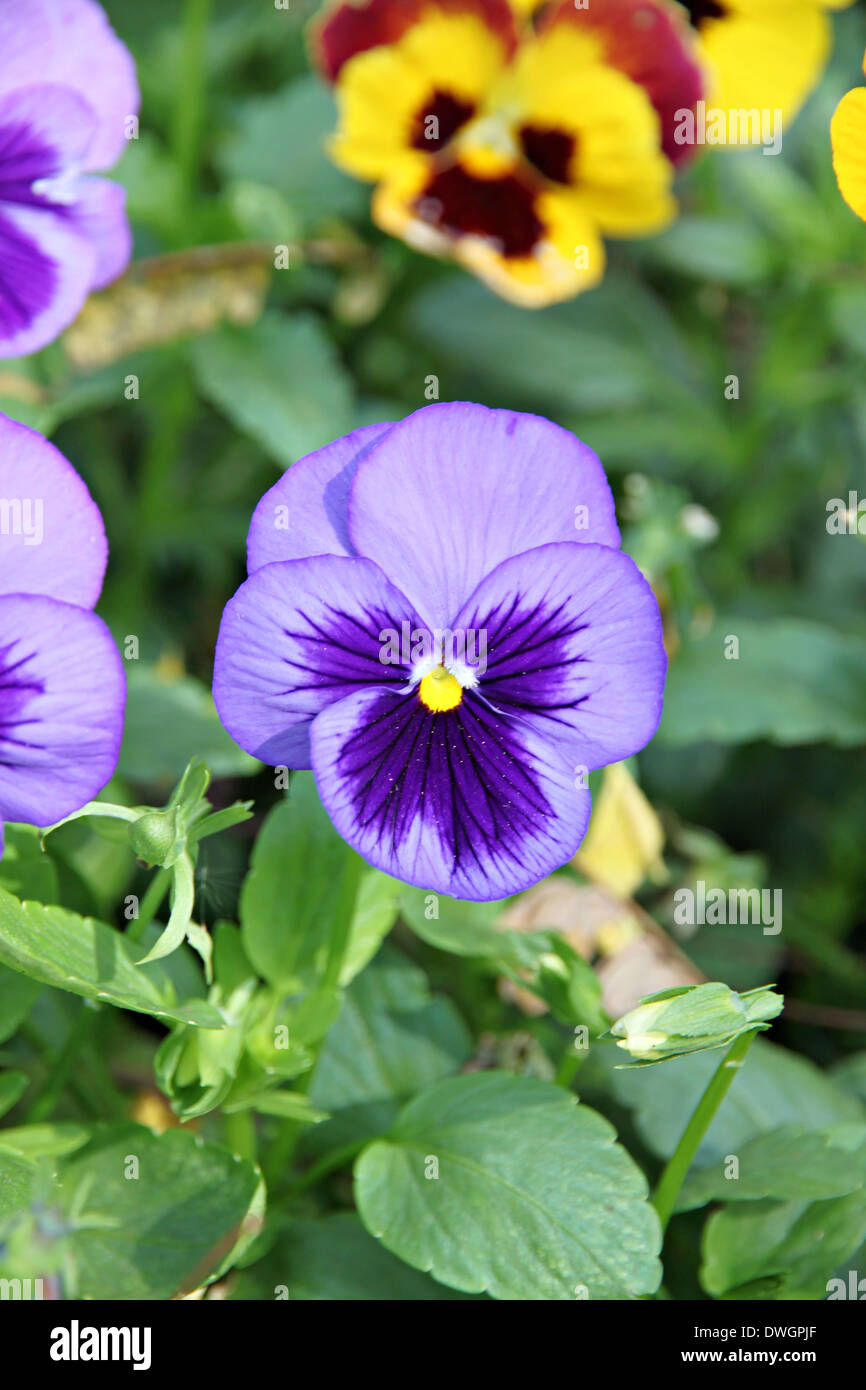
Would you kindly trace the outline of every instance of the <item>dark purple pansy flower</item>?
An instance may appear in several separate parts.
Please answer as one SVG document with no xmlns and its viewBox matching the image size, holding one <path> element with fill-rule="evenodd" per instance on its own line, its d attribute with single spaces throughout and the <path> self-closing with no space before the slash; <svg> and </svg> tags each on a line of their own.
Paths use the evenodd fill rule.
<svg viewBox="0 0 866 1390">
<path fill-rule="evenodd" d="M 125 269 L 132 248 L 123 188 L 92 173 L 109 169 L 121 155 L 131 118 L 138 112 L 139 96 L 133 61 L 94 0 L 0 0 L 0 357 L 25 355 L 44 346 L 75 318 L 89 292 L 107 285 Z"/>
<path fill-rule="evenodd" d="M 0 415 L 0 820 L 48 826 L 83 806 L 109 781 L 116 764 L 123 724 L 125 681 L 121 658 L 104 623 L 91 610 L 100 593 L 108 550 L 100 514 L 78 474 L 52 444 L 27 428 Z"/>
<path fill-rule="evenodd" d="M 341 835 L 370 863 L 409 883 L 468 899 L 495 900 L 527 887 L 572 858 L 584 834 L 590 811 L 586 772 L 636 753 L 654 734 L 661 712 L 666 661 L 656 598 L 630 558 L 621 552 L 610 488 L 596 455 L 567 431 L 539 417 L 460 403 L 431 405 L 398 424 L 367 427 L 298 462 L 258 503 L 248 538 L 249 577 L 226 607 L 217 646 L 214 691 L 222 722 L 243 748 L 272 764 L 313 769 L 323 802 Z"/>
</svg>

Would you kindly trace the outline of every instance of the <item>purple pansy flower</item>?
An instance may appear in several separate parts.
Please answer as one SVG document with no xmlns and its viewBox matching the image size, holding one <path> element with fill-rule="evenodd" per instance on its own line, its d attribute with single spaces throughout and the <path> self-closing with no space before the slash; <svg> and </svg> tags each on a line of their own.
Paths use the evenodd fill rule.
<svg viewBox="0 0 866 1390">
<path fill-rule="evenodd" d="M 125 680 L 121 658 L 106 626 L 91 610 L 100 594 L 107 557 L 107 544 L 100 514 L 81 478 L 53 445 L 31 430 L 0 415 L 0 820 L 48 826 L 83 806 L 108 782 L 116 765 L 123 723 Z"/>
<path fill-rule="evenodd" d="M 323 803 L 341 835 L 370 863 L 405 881 L 460 898 L 495 901 L 527 887 L 571 859 L 584 835 L 591 807 L 585 772 L 632 755 L 649 741 L 660 719 L 666 663 L 657 601 L 632 560 L 622 552 L 609 485 L 597 456 L 571 434 L 542 418 L 463 403 L 426 406 L 399 424 L 367 427 L 296 463 L 259 502 L 248 537 L 249 577 L 225 609 L 216 652 L 214 692 L 222 722 L 241 746 L 270 764 L 313 769 Z"/>
<path fill-rule="evenodd" d="M 0 0 L 0 357 L 21 356 L 43 347 L 75 318 L 89 292 L 107 285 L 123 271 L 131 254 L 131 242 L 123 188 L 107 179 L 89 176 L 112 167 L 124 147 L 128 121 L 138 112 L 139 96 L 133 61 L 95 0 Z"/>
</svg>

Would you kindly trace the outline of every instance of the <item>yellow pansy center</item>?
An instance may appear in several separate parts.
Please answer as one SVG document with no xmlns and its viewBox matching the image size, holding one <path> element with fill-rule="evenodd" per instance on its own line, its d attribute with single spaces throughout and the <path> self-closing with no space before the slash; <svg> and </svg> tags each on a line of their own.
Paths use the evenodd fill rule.
<svg viewBox="0 0 866 1390">
<path fill-rule="evenodd" d="M 457 678 L 441 664 L 421 679 L 418 692 L 421 702 L 432 712 L 444 712 L 455 708 L 461 703 L 463 690 Z"/>
</svg>

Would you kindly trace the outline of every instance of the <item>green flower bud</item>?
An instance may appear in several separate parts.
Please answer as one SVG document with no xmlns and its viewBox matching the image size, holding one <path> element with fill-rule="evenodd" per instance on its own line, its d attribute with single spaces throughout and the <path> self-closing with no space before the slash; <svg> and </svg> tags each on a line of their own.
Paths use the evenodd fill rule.
<svg viewBox="0 0 866 1390">
<path fill-rule="evenodd" d="M 148 811 L 129 826 L 129 840 L 137 857 L 151 865 L 168 865 L 178 837 L 177 814 L 175 809 L 163 811 Z"/>
<path fill-rule="evenodd" d="M 220 1030 L 193 1027 L 186 1024 L 177 1024 L 163 1041 L 156 1054 L 155 1069 L 158 1082 L 177 1114 L 184 1120 L 205 1115 L 226 1100 L 236 1080 L 247 1038 L 247 1011 L 258 984 L 251 979 L 235 989 L 225 1002 L 218 986 L 210 991 L 209 1002 L 221 1008 L 227 1026 Z"/>
<path fill-rule="evenodd" d="M 782 997 L 766 987 L 738 994 L 722 983 L 676 988 L 647 997 L 635 1008 L 614 1023 L 609 1031 L 637 1063 L 656 1062 L 693 1052 L 726 1046 L 743 1033 L 756 1029 L 767 1029 L 767 1021 L 780 1013 L 784 1002 Z"/>
<path fill-rule="evenodd" d="M 666 1003 L 660 1001 L 640 1005 L 612 1025 L 611 1032 L 620 1039 L 616 1045 L 625 1049 L 634 1057 L 644 1060 L 660 1059 L 664 1054 L 662 1050 L 667 1040 L 667 1034 L 654 1026 L 667 1007 Z"/>
</svg>

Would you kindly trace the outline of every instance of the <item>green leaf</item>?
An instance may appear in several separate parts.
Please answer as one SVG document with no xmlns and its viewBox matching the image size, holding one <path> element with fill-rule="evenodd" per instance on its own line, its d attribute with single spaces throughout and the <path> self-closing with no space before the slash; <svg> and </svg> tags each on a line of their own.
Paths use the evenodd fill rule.
<svg viewBox="0 0 866 1390">
<path fill-rule="evenodd" d="M 287 993 L 314 985 L 323 974 L 330 938 L 353 913 L 359 860 L 336 833 L 321 803 L 311 773 L 295 773 L 292 778 L 289 796 L 270 811 L 258 836 L 239 902 L 244 949 L 255 968 L 268 982 Z"/>
<path fill-rule="evenodd" d="M 830 1073 L 835 1084 L 844 1090 L 857 1097 L 866 1105 L 866 1050 L 848 1057 L 838 1063 L 832 1068 Z"/>
<path fill-rule="evenodd" d="M 0 962 L 36 981 L 119 1007 L 205 1028 L 223 1028 L 223 1020 L 219 1011 L 202 999 L 178 1004 L 166 975 L 156 966 L 141 968 L 138 962 L 145 951 L 106 925 L 55 906 L 44 907 L 37 903 L 22 904 L 5 890 L 0 890 Z"/>
<path fill-rule="evenodd" d="M 15 1106 L 29 1085 L 29 1078 L 25 1073 L 14 1070 L 9 1070 L 0 1075 L 0 1116 L 4 1115 Z M 2 1142 L 2 1131 L 0 1131 L 0 1142 Z"/>
<path fill-rule="evenodd" d="M 142 959 L 143 964 L 161 959 L 173 953 L 186 938 L 190 928 L 195 896 L 194 870 L 191 861 L 187 855 L 183 855 L 175 867 L 171 910 L 168 923 L 154 944 Z M 190 944 L 194 945 L 194 938 L 190 937 Z"/>
<path fill-rule="evenodd" d="M 70 1285 L 66 1297 L 115 1300 L 167 1299 L 197 1287 L 222 1266 L 242 1236 L 247 1237 L 258 1219 L 251 1211 L 260 1181 L 253 1165 L 187 1132 L 170 1129 L 158 1137 L 142 1126 L 127 1124 L 94 1127 L 92 1140 L 61 1167 L 57 1200 L 73 1229 L 64 1242 Z"/>
<path fill-rule="evenodd" d="M 369 200 L 369 190 L 343 173 L 328 158 L 325 147 L 326 138 L 336 129 L 337 117 L 333 94 L 324 84 L 312 77 L 305 77 L 275 93 L 249 100 L 237 108 L 230 134 L 218 155 L 218 163 L 229 178 L 266 184 L 282 194 L 302 223 L 311 226 L 325 217 L 352 216 L 362 211 Z"/>
<path fill-rule="evenodd" d="M 443 1081 L 413 1100 L 401 1113 L 388 1136 L 365 1149 L 356 1165 L 356 1199 L 363 1224 L 400 1258 L 453 1287 L 474 1293 L 487 1290 L 498 1299 L 566 1300 L 576 1298 L 619 1300 L 651 1293 L 659 1282 L 660 1225 L 648 1200 L 645 1177 L 617 1141 L 612 1125 L 560 1088 L 534 1079 L 487 1072 Z"/>
<path fill-rule="evenodd" d="M 261 989 L 254 999 L 246 1035 L 247 1048 L 252 1060 L 274 1081 L 293 1078 L 312 1067 L 322 1040 L 339 1014 L 342 1001 L 341 991 L 322 987 L 291 998 L 281 996 L 277 991 Z"/>
<path fill-rule="evenodd" d="M 657 738 L 668 745 L 683 745 L 706 740 L 734 743 L 762 738 L 785 745 L 825 741 L 844 746 L 866 743 L 866 638 L 800 619 L 758 621 L 734 616 L 718 619 L 707 637 L 686 640 L 668 675 L 663 718 Z M 729 636 L 739 639 L 739 658 L 725 659 L 725 646 Z"/>
<path fill-rule="evenodd" d="M 231 1296 L 240 1299 L 270 1300 L 280 1296 L 294 1301 L 403 1301 L 460 1299 L 461 1295 L 443 1286 L 399 1260 L 368 1234 L 355 1213 L 340 1212 L 320 1218 L 295 1221 L 279 1238 L 265 1257 L 240 1276 Z"/>
<path fill-rule="evenodd" d="M 502 301 L 464 275 L 438 281 L 413 299 L 405 313 L 407 330 L 428 349 L 438 349 L 450 363 L 495 380 L 497 385 L 542 409 L 546 406 L 561 411 L 623 409 L 651 399 L 656 374 L 653 359 L 624 334 L 620 337 L 587 318 L 593 296 L 582 296 L 580 309 L 562 305 L 528 314 Z"/>
<path fill-rule="evenodd" d="M 117 774 L 138 782 L 172 782 L 179 778 L 193 757 L 201 757 L 216 777 L 250 775 L 259 770 L 260 764 L 236 746 L 219 722 L 211 695 L 199 681 L 189 676 L 165 676 L 153 667 L 128 663 L 128 694 L 124 737 Z"/>
<path fill-rule="evenodd" d="M 85 1126 L 71 1123 L 52 1124 L 48 1123 L 36 1123 L 0 1130 L 0 1148 L 11 1150 L 23 1158 L 34 1159 L 46 1156 L 55 1157 L 66 1155 L 83 1146 L 89 1140 L 89 1131 Z"/>
<path fill-rule="evenodd" d="M 764 1283 L 763 1296 L 778 1300 L 825 1299 L 830 1278 L 837 1267 L 855 1251 L 866 1237 L 866 1186 L 848 1195 L 817 1202 L 785 1202 L 763 1201 L 729 1206 L 711 1216 L 704 1231 L 701 1281 L 708 1294 L 726 1298 L 753 1297 L 756 1280 Z"/>
<path fill-rule="evenodd" d="M 836 1086 L 809 1060 L 772 1043 L 757 1038 L 736 1081 L 722 1103 L 698 1151 L 698 1166 L 706 1166 L 738 1152 L 750 1139 L 788 1124 L 813 1130 L 838 1123 L 858 1123 L 864 1119 L 863 1106 Z M 707 1053 L 672 1060 L 661 1067 L 612 1070 L 609 1084 L 619 1102 L 633 1109 L 639 1133 L 649 1148 L 662 1157 L 670 1157 L 718 1062 L 716 1055 Z M 613 1069 L 617 1059 L 608 1053 L 603 1063 Z"/>
<path fill-rule="evenodd" d="M 504 902 L 471 902 L 450 898 L 406 885 L 401 890 L 399 903 L 401 912 L 408 925 L 423 940 L 438 949 L 463 956 L 492 960 L 498 966 L 530 969 L 537 955 L 537 934 L 500 931 L 494 925 L 506 906 Z"/>
<path fill-rule="evenodd" d="M 283 1089 L 271 1089 L 258 1091 L 243 1097 L 242 1101 L 225 1104 L 223 1108 L 227 1113 L 243 1110 L 251 1109 L 263 1114 L 291 1120 L 301 1125 L 317 1125 L 328 1118 L 326 1112 L 316 1109 L 304 1093 Z"/>
<path fill-rule="evenodd" d="M 403 885 L 378 870 L 370 868 L 364 871 L 361 878 L 351 926 L 349 940 L 340 975 L 340 984 L 344 986 L 363 970 L 376 954 L 383 941 L 393 927 L 399 913 L 399 900 Z"/>
<path fill-rule="evenodd" d="M 400 896 L 400 908 L 404 918 L 413 931 L 430 945 L 457 955 L 480 959 L 494 972 L 504 974 L 545 1000 L 560 1022 L 586 1024 L 594 1034 L 603 1031 L 608 1021 L 600 1006 L 601 988 L 595 972 L 568 944 L 557 931 L 519 932 L 494 926 L 507 904 L 460 901 L 405 885 Z"/>
<path fill-rule="evenodd" d="M 680 217 L 668 231 L 646 243 L 646 253 L 648 258 L 671 269 L 680 275 L 728 286 L 746 286 L 765 281 L 773 270 L 773 243 L 756 229 L 739 220 L 698 215 Z"/>
<path fill-rule="evenodd" d="M 388 950 L 349 986 L 339 1018 L 330 1030 L 322 1048 L 311 1091 L 313 1103 L 332 1113 L 333 1119 L 312 1136 L 316 1149 L 337 1147 L 357 1139 L 384 1133 L 395 1117 L 402 1103 L 417 1091 L 457 1072 L 473 1053 L 473 1040 L 458 1012 L 448 999 L 431 997 L 424 973 Z"/>
<path fill-rule="evenodd" d="M 216 922 L 212 932 L 214 975 L 217 984 L 224 994 L 228 995 L 248 980 L 255 977 L 255 971 L 244 950 L 240 930 L 234 923 L 223 920 Z"/>
<path fill-rule="evenodd" d="M 835 333 L 842 343 L 858 354 L 866 354 L 866 290 L 866 286 L 847 277 L 842 284 L 831 287 L 828 297 L 828 308 L 830 320 Z"/>
<path fill-rule="evenodd" d="M 38 1168 L 35 1162 L 13 1150 L 0 1146 L 0 1239 L 4 1238 L 4 1228 L 28 1208 L 34 1192 L 38 1176 Z"/>
<path fill-rule="evenodd" d="M 832 258 L 835 250 L 833 232 L 828 215 L 828 207 L 816 189 L 787 160 L 767 157 L 761 151 L 740 151 L 735 157 L 719 159 L 719 171 L 723 197 L 733 206 L 746 208 L 767 231 L 775 243 L 785 241 L 797 257 L 820 255 Z"/>
<path fill-rule="evenodd" d="M 352 423 L 352 396 L 350 384 L 320 320 L 311 314 L 294 314 L 290 317 L 271 311 L 249 328 L 226 327 L 198 340 L 191 349 L 199 385 L 206 398 L 242 432 L 253 437 L 283 467 L 350 430 Z"/>
<path fill-rule="evenodd" d="M 0 871 L 0 885 L 22 900 L 31 899 L 50 903 L 58 901 L 58 882 L 55 864 L 47 852 L 43 849 L 41 833 L 36 827 L 25 825 L 8 824 L 4 826 L 4 841 Z"/>
<path fill-rule="evenodd" d="M 686 1181 L 677 1202 L 677 1211 L 688 1210 L 715 1201 L 746 1201 L 771 1197 L 778 1200 L 820 1199 L 845 1195 L 866 1184 L 866 1124 L 845 1124 L 810 1130 L 790 1125 L 758 1136 L 745 1144 L 735 1156 L 738 1162 L 736 1177 L 726 1176 L 730 1169 L 729 1156 L 723 1161 L 693 1173 Z"/>
<path fill-rule="evenodd" d="M 15 1034 L 23 1021 L 28 1015 L 41 991 L 42 987 L 38 981 L 29 979 L 0 963 L 0 1044 Z"/>
</svg>

